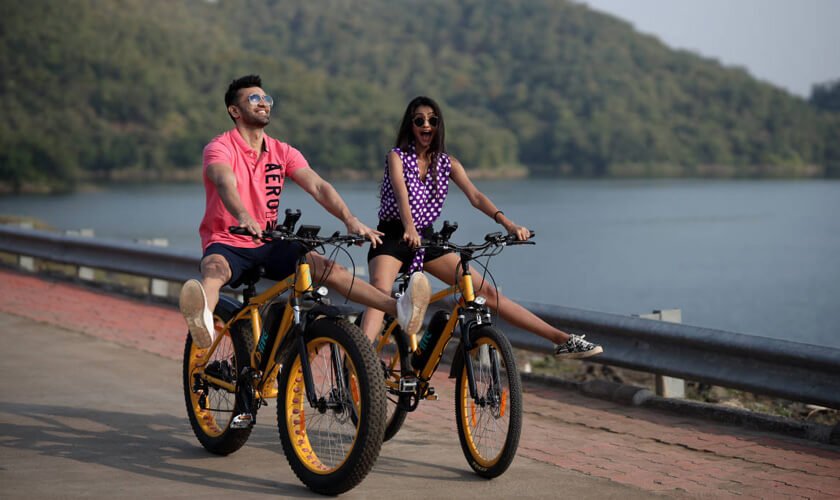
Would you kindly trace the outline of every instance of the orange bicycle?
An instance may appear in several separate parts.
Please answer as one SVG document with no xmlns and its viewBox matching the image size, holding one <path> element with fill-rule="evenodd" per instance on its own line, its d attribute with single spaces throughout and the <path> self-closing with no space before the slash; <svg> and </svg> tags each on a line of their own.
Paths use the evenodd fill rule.
<svg viewBox="0 0 840 500">
<path fill-rule="evenodd" d="M 521 382 L 510 343 L 504 334 L 492 324 L 492 317 L 483 297 L 476 295 L 468 263 L 484 256 L 489 258 L 499 253 L 507 246 L 534 243 L 530 241 L 517 241 L 514 236 L 497 233 L 486 234 L 484 243 L 460 245 L 448 241 L 457 226 L 446 221 L 441 231 L 422 243 L 422 247 L 455 250 L 460 256 L 458 283 L 432 295 L 430 305 L 450 296 L 457 298 L 451 311 L 440 310 L 433 315 L 421 340 L 404 333 L 393 318 L 386 315 L 384 325 L 375 347 L 384 369 L 388 406 L 384 440 L 391 439 L 399 431 L 409 412 L 414 411 L 422 400 L 436 400 L 437 396 L 430 382 L 439 365 L 444 350 L 457 333 L 460 338 L 450 370 L 450 378 L 456 378 L 455 410 L 458 432 L 462 449 L 469 464 L 478 475 L 487 478 L 497 477 L 506 471 L 514 458 L 518 445 L 522 422 Z M 398 293 L 402 293 L 407 285 L 408 275 L 403 275 Z"/>
<path fill-rule="evenodd" d="M 301 226 L 297 232 L 292 232 L 301 212 L 287 210 L 285 222 L 276 229 L 263 234 L 263 239 L 283 239 L 300 243 L 300 250 L 295 273 L 258 294 L 255 285 L 261 278 L 260 271 L 244 277 L 244 304 L 223 295 L 214 311 L 217 335 L 209 349 L 198 348 L 187 334 L 183 365 L 184 394 L 190 423 L 197 438 L 208 451 L 223 456 L 240 449 L 249 437 L 259 409 L 268 399 L 277 398 L 277 425 L 287 460 L 298 478 L 312 490 L 323 494 L 336 495 L 351 489 L 365 477 L 378 457 L 383 438 L 385 411 L 383 380 L 375 352 L 364 334 L 324 300 L 327 288 L 314 286 L 305 254 L 328 245 L 336 247 L 364 242 L 364 237 L 336 233 L 329 237 L 318 237 L 318 226 Z M 243 234 L 243 228 L 231 228 L 231 232 Z M 288 291 L 288 299 L 283 301 L 280 296 Z"/>
</svg>

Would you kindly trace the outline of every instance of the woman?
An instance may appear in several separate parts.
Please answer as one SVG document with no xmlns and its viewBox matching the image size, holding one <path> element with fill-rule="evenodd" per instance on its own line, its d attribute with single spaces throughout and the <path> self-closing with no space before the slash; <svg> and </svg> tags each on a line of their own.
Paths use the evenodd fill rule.
<svg viewBox="0 0 840 500">
<path fill-rule="evenodd" d="M 444 120 L 439 106 L 433 99 L 421 96 L 412 100 L 405 111 L 394 148 L 388 154 L 381 191 L 378 230 L 384 233 L 382 244 L 370 249 L 368 256 L 371 284 L 386 293 L 390 293 L 394 282 L 401 270 L 419 271 L 424 269 L 445 283 L 453 285 L 459 259 L 454 253 L 421 249 L 414 251 L 421 244 L 421 235 L 432 233 L 432 224 L 440 215 L 448 190 L 450 178 L 463 191 L 473 206 L 522 240 L 529 238 L 529 230 L 513 222 L 473 185 L 460 162 L 446 153 Z M 559 358 L 583 358 L 602 353 L 602 348 L 577 336 L 554 328 L 520 305 L 504 296 L 474 272 L 473 277 L 475 288 L 491 307 L 498 307 L 497 313 L 510 324 L 548 339 L 555 344 L 554 355 Z M 368 307 L 363 317 L 362 327 L 367 336 L 373 340 L 381 328 L 384 312 Z"/>
</svg>

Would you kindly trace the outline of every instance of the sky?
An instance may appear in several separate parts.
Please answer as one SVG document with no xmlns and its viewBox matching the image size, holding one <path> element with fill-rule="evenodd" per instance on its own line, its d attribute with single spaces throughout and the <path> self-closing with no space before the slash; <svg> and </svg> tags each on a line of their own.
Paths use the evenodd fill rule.
<svg viewBox="0 0 840 500">
<path fill-rule="evenodd" d="M 812 85 L 840 79 L 840 0 L 577 0 L 578 2 L 629 21 L 638 31 L 656 36 L 672 48 L 687 49 L 718 60 L 724 65 L 745 67 L 752 76 L 803 97 L 811 96 Z"/>
</svg>

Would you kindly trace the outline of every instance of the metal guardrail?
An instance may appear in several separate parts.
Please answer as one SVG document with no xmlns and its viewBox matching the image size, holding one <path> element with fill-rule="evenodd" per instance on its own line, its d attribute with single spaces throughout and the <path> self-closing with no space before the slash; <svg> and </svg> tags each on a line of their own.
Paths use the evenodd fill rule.
<svg viewBox="0 0 840 500">
<path fill-rule="evenodd" d="M 195 277 L 199 272 L 199 258 L 193 254 L 177 253 L 170 249 L 148 245 L 81 236 L 67 236 L 52 232 L 0 225 L 0 251 L 42 259 L 64 264 L 87 267 L 179 282 Z"/>
<path fill-rule="evenodd" d="M 591 359 L 596 362 L 732 388 L 840 409 L 840 349 L 831 348 L 654 320 L 531 303 L 522 304 L 553 325 L 573 333 L 584 334 L 605 347 L 605 353 Z M 150 246 L 74 236 L 62 236 L 55 233 L 0 225 L 0 251 L 63 263 L 180 282 L 198 275 L 198 257 Z M 540 352 L 550 352 L 551 345 L 540 337 L 503 325 L 514 347 Z"/>
</svg>

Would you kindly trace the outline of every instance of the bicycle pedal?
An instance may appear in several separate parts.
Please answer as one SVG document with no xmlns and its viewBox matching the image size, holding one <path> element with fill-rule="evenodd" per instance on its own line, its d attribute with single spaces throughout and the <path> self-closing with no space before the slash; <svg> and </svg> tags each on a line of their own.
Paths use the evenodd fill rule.
<svg viewBox="0 0 840 500">
<path fill-rule="evenodd" d="M 246 414 L 241 414 L 234 417 L 230 424 L 230 428 L 235 429 L 245 429 L 250 427 L 255 424 L 255 420 L 251 414 L 244 413 Z"/>
<path fill-rule="evenodd" d="M 399 382 L 399 389 L 400 393 L 415 393 L 417 386 L 417 381 L 416 377 L 402 377 Z"/>
<path fill-rule="evenodd" d="M 424 398 L 425 399 L 429 401 L 436 401 L 439 399 L 437 393 L 436 395 L 435 390 L 433 387 L 429 387 L 427 393 Z"/>
</svg>

